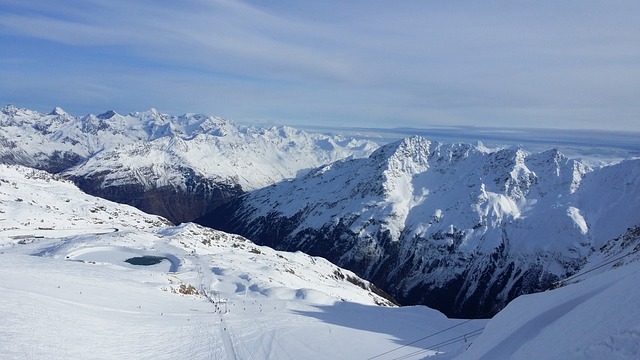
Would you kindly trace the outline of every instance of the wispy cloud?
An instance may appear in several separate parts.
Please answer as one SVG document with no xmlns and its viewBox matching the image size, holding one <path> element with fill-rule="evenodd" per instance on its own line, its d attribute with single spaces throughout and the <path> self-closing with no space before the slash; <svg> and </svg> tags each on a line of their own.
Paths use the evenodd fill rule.
<svg viewBox="0 0 640 360">
<path fill-rule="evenodd" d="M 119 106 L 136 110 L 149 105 L 181 112 L 194 111 L 294 124 L 298 122 L 373 123 L 384 126 L 450 123 L 471 125 L 632 128 L 640 131 L 640 25 L 637 21 L 640 5 L 635 1 L 587 2 L 485 2 L 411 1 L 396 3 L 381 1 L 328 1 L 310 4 L 296 1 L 183 1 L 68 0 L 61 3 L 6 0 L 0 7 L 0 44 L 19 53 L 0 55 L 6 69 L 0 71 L 0 99 L 29 101 L 26 96 L 18 97 L 12 87 L 43 90 L 52 83 L 37 79 L 39 74 L 86 89 L 92 83 L 102 96 L 74 97 L 73 89 L 58 90 L 52 99 L 83 111 L 100 111 L 105 107 Z M 16 64 L 8 59 L 30 57 L 35 62 Z M 6 81 L 21 77 L 25 80 L 19 85 Z"/>
</svg>

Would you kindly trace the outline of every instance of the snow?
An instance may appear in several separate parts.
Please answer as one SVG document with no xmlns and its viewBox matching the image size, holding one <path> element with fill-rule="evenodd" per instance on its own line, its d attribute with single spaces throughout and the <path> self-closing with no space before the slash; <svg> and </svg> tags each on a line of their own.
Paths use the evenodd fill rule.
<svg viewBox="0 0 640 360">
<path fill-rule="evenodd" d="M 458 354 L 457 359 L 527 359 L 531 358 L 600 359 L 604 358 L 635 359 L 640 353 L 640 332 L 637 278 L 640 274 L 640 263 L 636 262 L 556 290 L 520 297 L 485 325 L 485 320 L 451 320 L 424 307 L 389 308 L 372 306 L 355 302 L 332 301 L 318 290 L 285 288 L 274 288 L 258 293 L 248 287 L 238 290 L 238 283 L 254 276 L 244 273 L 246 262 L 234 269 L 232 263 L 244 260 L 237 254 L 220 267 L 213 268 L 219 309 L 201 297 L 176 294 L 162 289 L 197 277 L 198 266 L 175 274 L 145 267 L 125 267 L 118 259 L 124 249 L 95 247 L 96 252 L 117 254 L 105 263 L 66 260 L 53 256 L 34 256 L 11 250 L 4 246 L 0 264 L 0 318 L 5 319 L 0 334 L 0 351 L 8 358 L 139 358 L 288 359 L 369 358 L 397 349 L 378 358 L 391 360 L 411 353 L 417 359 L 440 352 L 434 359 L 449 359 Z M 456 325 L 460 326 L 406 347 L 402 345 Z M 90 253 L 77 251 L 73 255 L 77 260 Z"/>
<path fill-rule="evenodd" d="M 640 296 L 637 279 L 640 275 L 640 262 L 636 262 L 613 269 L 578 283 L 543 293 L 521 296 L 512 302 L 488 323 L 482 335 L 477 338 L 467 351 L 455 359 L 534 359 L 640 359 L 640 304 L 637 300 Z"/>
<path fill-rule="evenodd" d="M 267 128 L 241 126 L 227 120 L 199 114 L 172 116 L 160 113 L 155 109 L 123 115 L 108 111 L 97 116 L 92 114 L 75 118 L 59 108 L 45 115 L 28 109 L 6 106 L 0 110 L 0 144 L 5 142 L 11 146 L 0 147 L 0 157 L 7 162 L 39 168 L 48 168 L 46 163 L 57 156 L 75 157 L 62 168 L 68 176 L 105 178 L 102 187 L 122 185 L 136 180 L 147 189 L 170 185 L 184 189 L 187 178 L 184 168 L 190 169 L 200 176 L 228 184 L 238 184 L 246 191 L 262 188 L 315 167 L 345 158 L 368 156 L 377 146 L 374 142 L 305 132 L 284 126 Z"/>
<path fill-rule="evenodd" d="M 44 172 L 17 166 L 0 166 L 0 320 L 0 353 L 7 358 L 92 358 L 291 359 L 368 358 L 393 350 L 389 356 L 402 356 L 416 352 L 414 360 L 441 350 L 453 354 L 464 349 L 460 342 L 441 348 L 430 346 L 485 325 L 486 320 L 471 321 L 448 319 L 438 312 L 422 306 L 399 308 L 370 291 L 369 283 L 323 259 L 300 253 L 287 253 L 256 245 L 244 238 L 190 224 L 172 226 L 158 217 L 145 214 L 135 209 L 86 195 L 66 181 Z M 147 255 L 168 258 L 155 266 L 135 266 L 124 261 L 128 258 Z M 452 326 L 456 327 L 407 346 L 402 345 Z"/>
<path fill-rule="evenodd" d="M 640 211 L 640 165 L 640 159 L 623 161 L 618 164 L 601 168 L 586 175 L 580 187 L 575 193 L 581 196 L 576 203 L 576 207 L 592 210 L 583 215 L 590 225 L 590 230 L 597 241 L 595 246 L 603 246 L 602 240 L 613 238 L 619 235 L 618 229 L 624 229 L 637 222 Z M 586 196 L 589 194 L 597 194 L 597 196 Z"/>
<path fill-rule="evenodd" d="M 567 214 L 573 221 L 580 230 L 580 232 L 585 236 L 588 232 L 589 228 L 587 223 L 583 216 L 580 213 L 580 209 L 576 208 L 570 205 L 567 209 Z"/>
</svg>

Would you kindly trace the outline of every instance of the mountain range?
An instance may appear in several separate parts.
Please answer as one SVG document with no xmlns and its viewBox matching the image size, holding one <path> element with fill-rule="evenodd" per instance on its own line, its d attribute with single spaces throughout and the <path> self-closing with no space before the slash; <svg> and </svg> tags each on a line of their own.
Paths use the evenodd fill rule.
<svg viewBox="0 0 640 360">
<path fill-rule="evenodd" d="M 402 304 L 424 304 L 456 317 L 491 317 L 518 295 L 542 291 L 589 266 L 614 241 L 640 226 L 640 160 L 630 160 L 594 169 L 553 149 L 534 154 L 516 147 L 490 149 L 480 144 L 442 143 L 416 136 L 381 146 L 363 140 L 303 132 L 289 127 L 245 127 L 223 119 L 197 114 L 172 116 L 152 110 L 121 115 L 109 110 L 103 114 L 74 117 L 57 107 L 47 115 L 9 105 L 0 110 L 0 162 L 43 169 L 69 179 L 87 193 L 134 206 L 146 212 L 164 216 L 175 224 L 194 220 L 203 225 L 241 235 L 261 245 L 324 257 L 376 284 Z"/>
<path fill-rule="evenodd" d="M 71 116 L 59 107 L 47 114 L 8 105 L 0 109 L 0 163 L 17 164 L 61 174 L 72 180 L 85 192 L 118 202 L 133 205 L 147 212 L 163 216 L 176 223 L 190 221 L 244 192 L 254 190 L 297 175 L 307 170 L 342 158 L 367 156 L 378 146 L 373 142 L 338 136 L 308 133 L 288 127 L 247 127 L 219 118 L 197 114 L 174 116 L 160 113 L 154 109 L 122 115 L 109 111 L 99 115 Z"/>
<path fill-rule="evenodd" d="M 519 295 L 546 290 L 555 283 L 579 271 L 611 241 L 640 226 L 640 160 L 631 160 L 593 170 L 576 160 L 569 159 L 554 149 L 532 154 L 518 148 L 493 150 L 468 144 L 448 144 L 433 142 L 421 137 L 412 137 L 380 147 L 368 158 L 343 160 L 319 167 L 302 176 L 248 193 L 197 220 L 201 224 L 239 234 L 278 249 L 320 255 L 369 279 L 391 294 L 402 304 L 426 304 L 450 316 L 469 317 L 492 316 Z"/>
<path fill-rule="evenodd" d="M 9 358 L 192 358 L 196 359 L 275 358 L 461 359 L 600 358 L 638 359 L 640 334 L 637 278 L 640 274 L 639 159 L 592 168 L 553 149 L 533 153 L 520 148 L 487 148 L 481 145 L 436 142 L 423 137 L 411 137 L 376 148 L 372 143 L 302 132 L 289 128 L 248 128 L 204 115 L 169 116 L 152 111 L 121 116 L 113 112 L 76 118 L 57 108 L 48 115 L 7 105 L 0 113 L 0 238 L 0 353 Z M 216 204 L 188 214 L 192 217 L 213 208 L 197 221 L 251 236 L 245 237 L 190 223 L 177 225 L 162 217 L 86 194 L 75 186 L 94 168 L 107 188 L 119 188 L 126 198 L 129 184 L 140 188 L 139 195 L 160 187 L 186 208 L 174 213 L 183 216 L 193 200 L 178 193 L 192 191 L 206 178 L 238 190 Z M 226 146 L 232 154 L 281 162 L 274 171 L 262 164 L 233 167 L 218 151 Z M 424 306 L 396 306 L 385 289 L 403 304 L 431 304 L 457 320 Z M 194 155 L 218 153 L 220 175 L 215 175 L 208 157 Z M 216 122 L 215 129 L 229 128 L 225 136 L 205 123 Z M 221 138 L 229 144 L 210 146 Z M 295 165 L 296 154 L 307 163 Z M 491 320 L 469 319 L 494 315 Z M 208 139 L 197 147 L 197 137 Z"/>
</svg>

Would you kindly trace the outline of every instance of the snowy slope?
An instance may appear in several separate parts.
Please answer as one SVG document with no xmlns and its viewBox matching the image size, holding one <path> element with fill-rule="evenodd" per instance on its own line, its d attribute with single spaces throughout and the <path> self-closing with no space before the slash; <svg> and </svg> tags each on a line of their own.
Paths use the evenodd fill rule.
<svg viewBox="0 0 640 360">
<path fill-rule="evenodd" d="M 422 303 L 439 309 L 450 315 L 483 316 L 493 314 L 518 295 L 547 289 L 553 282 L 573 274 L 585 264 L 587 257 L 628 228 L 640 224 L 640 159 L 594 170 L 553 150 L 532 154 L 520 149 L 491 150 L 467 144 L 442 144 L 416 136 L 381 147 L 368 158 L 340 161 L 315 169 L 304 176 L 253 192 L 199 220 L 203 224 L 244 235 L 260 243 L 286 250 L 299 250 L 323 256 L 379 284 L 403 303 Z"/>
<path fill-rule="evenodd" d="M 485 325 L 485 320 L 449 320 L 440 313 L 425 307 L 398 308 L 390 305 L 386 299 L 377 295 L 369 283 L 323 259 L 300 253 L 278 252 L 240 237 L 190 224 L 171 226 L 165 219 L 145 214 L 134 208 L 86 195 L 67 181 L 41 171 L 15 166 L 1 165 L 0 172 L 0 317 L 4 321 L 0 331 L 0 352 L 4 358 L 93 358 L 290 359 L 370 358 L 392 350 L 388 359 L 421 350 L 421 356 L 436 353 L 438 349 L 430 346 Z M 163 258 L 159 264 L 147 266 L 129 264 L 124 260 L 142 256 L 155 256 Z M 428 341 L 401 346 L 427 334 L 432 334 L 452 328 L 430 337 Z M 452 354 L 462 351 L 464 344 L 458 343 L 445 350 Z"/>
<path fill-rule="evenodd" d="M 171 225 L 168 221 L 160 217 L 146 214 L 139 210 L 129 206 L 119 205 L 103 199 L 84 195 L 73 183 L 57 175 L 53 175 L 43 171 L 19 166 L 0 165 L 1 174 L 0 181 L 0 189 L 2 217 L 0 224 L 3 237 L 26 238 L 36 236 L 45 236 L 54 230 L 58 236 L 67 232 L 70 236 L 84 229 L 90 232 L 113 232 L 116 228 L 146 229 Z"/>
<path fill-rule="evenodd" d="M 154 109 L 123 115 L 110 111 L 103 114 L 74 117 L 57 108 L 47 115 L 9 105 L 0 110 L 0 161 L 9 164 L 19 164 L 58 173 L 62 172 L 87 192 L 119 202 L 131 204 L 148 212 L 164 215 L 175 222 L 189 221 L 244 191 L 261 188 L 287 178 L 291 178 L 304 171 L 342 158 L 367 156 L 378 146 L 371 142 L 305 132 L 288 127 L 261 128 L 240 126 L 223 119 L 197 114 L 174 116 L 160 113 Z"/>
<path fill-rule="evenodd" d="M 310 293 L 319 292 L 312 286 L 318 286 L 324 290 L 335 287 L 335 291 L 327 294 L 334 299 L 348 299 L 366 303 L 390 304 L 387 300 L 368 292 L 363 299 L 354 286 L 369 291 L 369 284 L 356 277 L 353 273 L 340 269 L 321 258 L 313 258 L 301 253 L 279 253 L 267 247 L 260 247 L 241 237 L 201 227 L 190 223 L 175 227 L 161 217 L 146 214 L 134 208 L 86 195 L 68 181 L 42 171 L 16 166 L 3 165 L 0 192 L 2 208 L 2 245 L 7 249 L 23 249 L 19 252 L 70 260 L 116 262 L 121 266 L 136 267 L 122 262 L 121 257 L 146 251 L 169 257 L 171 270 L 175 272 L 193 264 L 190 258 L 195 255 L 211 257 L 221 270 L 220 276 L 236 267 L 243 269 L 242 275 L 235 276 L 246 280 L 234 285 L 239 288 L 244 284 L 244 293 L 267 293 L 272 291 L 284 297 L 291 295 L 284 291 L 280 294 L 278 286 L 298 289 L 297 285 L 308 284 Z M 231 267 L 233 256 L 239 264 Z M 304 297 L 304 290 L 296 295 Z M 259 263 L 257 267 L 248 264 Z"/>
<path fill-rule="evenodd" d="M 456 359 L 541 359 L 640 359 L 640 291 L 637 280 L 640 276 L 640 253 L 640 233 L 636 233 L 634 241 L 636 256 L 627 258 L 611 270 L 611 265 L 606 271 L 578 283 L 547 292 L 522 296 L 512 302 L 488 323 L 482 335 L 475 339 L 470 348 Z"/>
</svg>

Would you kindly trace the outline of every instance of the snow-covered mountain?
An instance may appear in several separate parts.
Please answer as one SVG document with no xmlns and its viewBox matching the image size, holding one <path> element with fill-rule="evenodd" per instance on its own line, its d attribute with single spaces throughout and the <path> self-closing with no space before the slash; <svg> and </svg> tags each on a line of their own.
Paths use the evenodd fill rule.
<svg viewBox="0 0 640 360">
<path fill-rule="evenodd" d="M 283 250 L 298 250 L 326 257 L 333 262 L 350 269 L 379 285 L 404 304 L 425 304 L 449 315 L 477 317 L 493 315 L 518 295 L 546 290 L 555 282 L 576 273 L 606 244 L 640 222 L 640 160 L 632 160 L 594 170 L 553 150 L 532 154 L 520 149 L 489 150 L 481 146 L 436 143 L 420 137 L 412 137 L 381 147 L 368 158 L 344 160 L 320 167 L 300 177 L 249 193 L 200 219 L 199 223 L 243 235 L 257 242 Z"/>
<path fill-rule="evenodd" d="M 72 359 L 91 358 L 112 359 L 133 358 L 246 359 L 335 359 L 339 358 L 394 359 L 503 359 L 555 358 L 572 359 L 637 359 L 640 354 L 638 345 L 640 309 L 637 281 L 640 271 L 640 227 L 635 227 L 591 253 L 580 273 L 556 285 L 560 288 L 517 298 L 491 320 L 448 319 L 440 313 L 423 306 L 403 307 L 373 305 L 391 305 L 371 285 L 351 272 L 306 254 L 281 252 L 255 244 L 244 238 L 191 224 L 173 225 L 163 218 L 144 213 L 132 207 L 89 196 L 59 176 L 24 167 L 0 165 L 0 299 L 0 353 L 7 359 L 40 358 Z M 134 259 L 150 261 L 146 266 L 132 264 Z M 581 182 L 584 187 L 590 177 L 589 172 Z M 617 172 L 609 171 L 608 182 Z"/>
<path fill-rule="evenodd" d="M 254 190 L 297 175 L 309 169 L 347 157 L 362 157 L 368 155 L 378 146 L 372 142 L 304 132 L 288 127 L 261 128 L 240 126 L 219 118 L 196 114 L 169 116 L 153 109 L 124 116 L 111 111 L 98 115 L 72 116 L 57 107 L 48 115 L 10 105 L 0 109 L 0 163 L 18 164 L 62 174 L 76 183 L 86 192 L 112 200 L 133 205 L 150 213 L 162 215 L 177 223 L 193 219 L 246 191 Z"/>
</svg>

